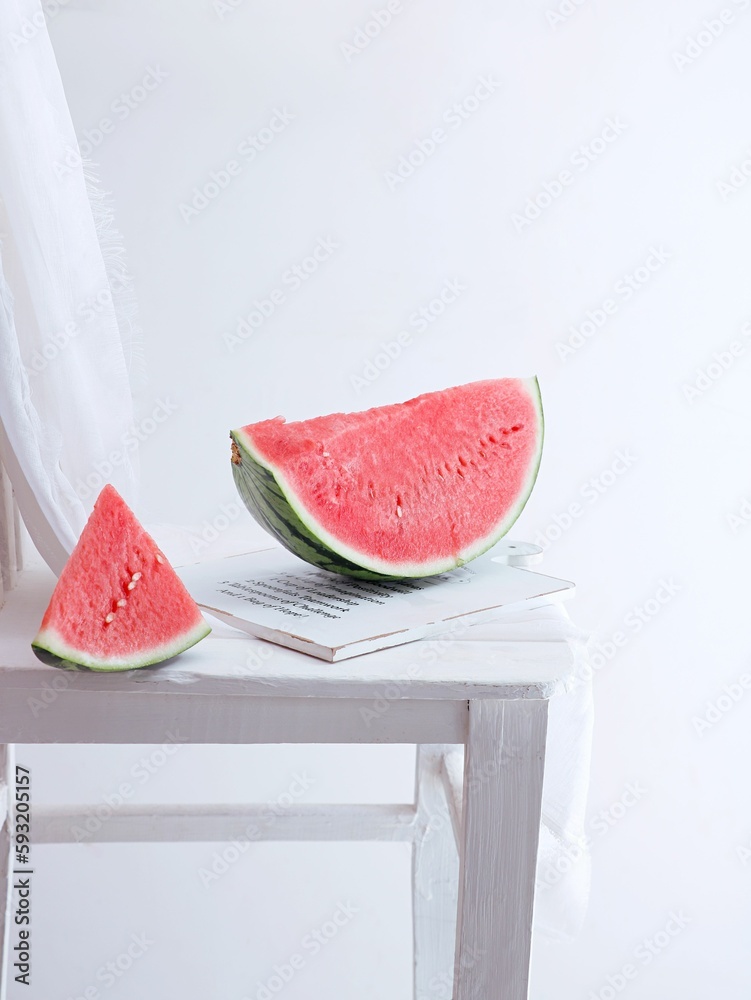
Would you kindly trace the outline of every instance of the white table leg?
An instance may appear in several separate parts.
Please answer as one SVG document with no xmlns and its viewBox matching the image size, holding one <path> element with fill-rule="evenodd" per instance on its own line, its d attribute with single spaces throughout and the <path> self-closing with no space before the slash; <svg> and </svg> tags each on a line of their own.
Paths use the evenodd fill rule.
<svg viewBox="0 0 751 1000">
<path fill-rule="evenodd" d="M 463 803 L 463 847 L 461 859 L 454 1000 L 527 1000 L 528 996 L 535 872 L 538 847 L 547 723 L 547 700 L 492 701 L 471 701 Z"/>
<path fill-rule="evenodd" d="M 13 745 L 0 744 L 0 1000 L 5 1000 L 7 988 L 8 971 L 10 963 L 9 946 L 11 888 L 10 868 L 11 842 L 11 793 L 14 786 L 12 778 L 13 754 Z"/>
<path fill-rule="evenodd" d="M 414 950 L 414 1000 L 436 1000 L 450 997 L 453 977 L 458 878 L 458 855 L 453 833 L 451 815 L 446 799 L 441 772 L 443 754 L 451 748 L 440 745 L 418 745 L 417 752 L 415 801 L 417 811 L 412 861 L 413 932 Z"/>
<path fill-rule="evenodd" d="M 17 525 L 17 510 L 10 480 L 2 465 L 0 465 L 0 606 L 2 606 L 4 597 L 15 586 L 19 564 L 17 549 L 18 534 Z"/>
</svg>

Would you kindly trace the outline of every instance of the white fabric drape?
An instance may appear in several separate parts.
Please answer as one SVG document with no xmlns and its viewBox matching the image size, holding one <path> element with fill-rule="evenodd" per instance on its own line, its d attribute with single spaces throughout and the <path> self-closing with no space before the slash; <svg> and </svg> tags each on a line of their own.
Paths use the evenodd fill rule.
<svg viewBox="0 0 751 1000">
<path fill-rule="evenodd" d="M 133 422 L 133 406 L 128 367 L 115 304 L 117 292 L 107 272 L 71 117 L 39 0 L 2 0 L 0 7 L 0 181 L 2 248 L 0 259 L 0 454 L 13 482 L 21 513 L 36 545 L 52 569 L 58 573 L 75 542 L 101 485 L 108 480 L 132 503 L 136 482 L 135 453 L 128 430 Z M 104 214 L 104 236 L 111 220 Z"/>
<path fill-rule="evenodd" d="M 568 939 L 578 934 L 586 914 L 590 891 L 591 861 L 591 838 L 586 823 L 594 714 L 591 672 L 587 649 L 589 636 L 572 623 L 563 605 L 553 604 L 530 610 L 510 609 L 493 622 L 474 626 L 467 630 L 467 638 L 473 642 L 492 641 L 494 645 L 502 643 L 505 654 L 511 662 L 558 662 L 563 672 L 570 672 L 571 679 L 566 691 L 554 696 L 549 705 L 548 734 L 536 885 L 535 928 L 550 937 Z"/>
</svg>

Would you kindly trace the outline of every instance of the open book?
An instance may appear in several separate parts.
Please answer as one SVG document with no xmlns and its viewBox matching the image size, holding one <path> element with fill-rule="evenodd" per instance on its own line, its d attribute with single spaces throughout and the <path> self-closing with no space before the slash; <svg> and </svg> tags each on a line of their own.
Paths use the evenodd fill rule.
<svg viewBox="0 0 751 1000">
<path fill-rule="evenodd" d="M 333 662 L 376 650 L 450 632 L 477 623 L 489 621 L 512 606 L 538 607 L 573 595 L 573 583 L 505 564 L 490 553 L 458 569 L 435 577 L 389 582 L 367 581 L 330 573 L 306 564 L 282 548 L 278 547 L 180 568 L 178 572 L 198 604 L 217 618 L 249 634 Z"/>
</svg>

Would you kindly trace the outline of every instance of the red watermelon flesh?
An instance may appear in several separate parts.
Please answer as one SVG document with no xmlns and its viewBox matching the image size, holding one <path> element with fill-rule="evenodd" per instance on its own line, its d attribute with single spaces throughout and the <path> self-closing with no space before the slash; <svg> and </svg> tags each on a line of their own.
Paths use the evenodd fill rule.
<svg viewBox="0 0 751 1000">
<path fill-rule="evenodd" d="M 38 633 L 32 644 L 40 659 L 62 661 L 102 671 L 126 670 L 153 664 L 173 656 L 198 642 L 211 631 L 200 610 L 163 554 L 113 487 L 107 484 L 102 490 L 86 525 L 58 581 Z"/>
<path fill-rule="evenodd" d="M 349 414 L 339 413 L 288 424 L 281 417 L 245 426 L 232 434 L 238 449 L 234 457 L 236 480 L 252 513 L 268 498 L 277 508 L 264 511 L 265 522 L 284 543 L 303 557 L 339 572 L 350 572 L 336 557 L 375 573 L 397 576 L 431 575 L 465 563 L 497 541 L 517 518 L 532 489 L 539 465 L 543 436 L 543 415 L 537 379 L 493 379 L 425 394 L 407 402 Z M 294 531 L 286 536 L 283 511 L 258 474 L 248 489 L 242 481 L 242 460 L 268 471 L 298 519 Z M 324 554 L 319 561 L 316 551 L 318 545 Z"/>
</svg>

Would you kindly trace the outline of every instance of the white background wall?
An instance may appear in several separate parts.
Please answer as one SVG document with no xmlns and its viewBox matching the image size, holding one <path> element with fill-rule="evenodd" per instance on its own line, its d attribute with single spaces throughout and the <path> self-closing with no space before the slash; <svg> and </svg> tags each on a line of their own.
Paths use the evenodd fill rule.
<svg viewBox="0 0 751 1000">
<path fill-rule="evenodd" d="M 291 418 L 364 407 L 487 376 L 539 374 L 547 415 L 546 448 L 539 483 L 514 534 L 549 541 L 545 568 L 580 584 L 572 614 L 605 644 L 621 631 L 625 644 L 598 668 L 591 806 L 594 869 L 591 908 L 575 942 L 535 941 L 532 996 L 537 1000 L 626 996 L 743 999 L 749 992 L 751 814 L 745 765 L 750 750 L 751 692 L 734 704 L 722 691 L 750 672 L 748 628 L 750 518 L 750 274 L 751 158 L 748 114 L 751 3 L 746 0 L 563 0 L 538 0 L 402 1 L 382 32 L 354 56 L 343 51 L 382 3 L 238 0 L 223 13 L 208 0 L 69 4 L 49 21 L 79 138 L 107 117 L 114 125 L 93 153 L 116 206 L 140 300 L 148 377 L 139 394 L 140 419 L 166 398 L 178 409 L 143 445 L 140 514 L 145 521 L 193 525 L 194 541 L 235 497 L 228 461 L 228 428 L 279 413 Z M 309 933 L 348 898 L 360 912 L 284 990 L 286 1000 L 334 995 L 403 1000 L 409 996 L 408 859 L 402 847 L 257 847 L 208 890 L 197 876 L 214 847 L 87 847 L 37 849 L 36 982 L 24 997 L 74 998 L 92 983 L 110 1000 L 156 996 L 250 998 Z M 409 798 L 413 752 L 407 749 L 182 749 L 138 790 L 145 799 L 276 799 L 301 767 L 315 779 L 306 801 Z M 34 771 L 38 801 L 101 802 L 151 749 L 90 750 L 19 748 Z M 249 339 L 229 351 L 224 336 L 254 304 L 279 287 L 286 299 Z M 97 970 L 144 930 L 156 943 L 111 989 L 96 980 Z M 351 379 L 405 328 L 413 342 L 376 380 L 357 391 Z M 239 170 L 226 189 L 186 223 L 179 208 L 233 158 Z M 457 301 L 423 333 L 408 321 L 450 279 L 467 286 Z M 446 140 L 401 184 L 385 176 L 439 126 Z M 322 238 L 337 248 L 297 290 L 282 281 Z M 268 124 L 276 108 L 295 116 L 251 162 L 237 148 Z M 605 323 L 563 359 L 559 347 L 608 297 L 615 304 Z M 528 226 L 512 220 L 565 169 L 572 180 Z M 112 106 L 157 66 L 167 77 L 126 117 Z M 458 128 L 443 116 L 490 76 L 496 89 Z M 201 555 L 262 538 L 244 512 Z M 577 150 L 600 137 L 611 119 L 622 133 L 589 162 Z M 691 919 L 680 933 L 646 946 L 678 910 Z M 730 364 L 687 393 L 718 352 Z M 668 603 L 649 603 L 666 579 L 678 588 Z M 639 271 L 654 247 L 665 260 L 655 271 Z M 620 283 L 629 273 L 645 279 L 629 297 Z M 644 789 L 627 809 L 621 803 L 630 782 Z M 711 725 L 696 724 L 720 698 L 720 706 Z M 588 481 L 609 484 L 594 502 Z M 619 979 L 629 962 L 636 977 Z"/>
</svg>

